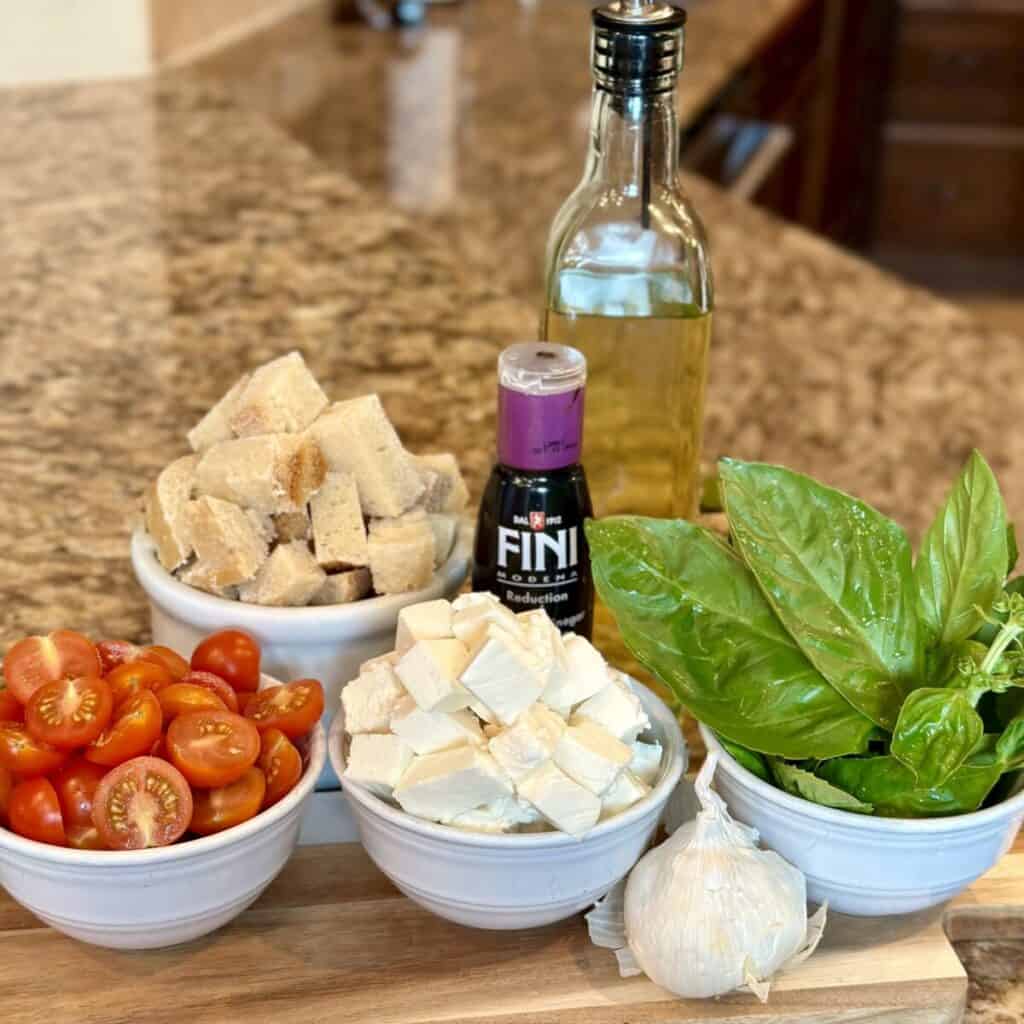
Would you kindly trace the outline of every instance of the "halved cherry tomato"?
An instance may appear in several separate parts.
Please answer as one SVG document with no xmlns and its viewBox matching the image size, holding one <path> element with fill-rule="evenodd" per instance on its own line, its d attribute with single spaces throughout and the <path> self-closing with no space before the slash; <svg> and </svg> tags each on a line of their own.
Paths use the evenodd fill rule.
<svg viewBox="0 0 1024 1024">
<path fill-rule="evenodd" d="M 155 742 L 159 739 L 162 729 L 163 715 L 157 698 L 150 690 L 141 690 L 118 707 L 113 718 L 106 728 L 83 752 L 83 756 L 92 763 L 112 767 L 149 752 Z"/>
<path fill-rule="evenodd" d="M 191 666 L 193 670 L 211 672 L 225 679 L 237 692 L 251 692 L 258 689 L 260 680 L 260 647 L 253 637 L 241 630 L 227 629 L 210 635 L 197 646 L 192 655 Z"/>
<path fill-rule="evenodd" d="M 44 636 L 32 636 L 19 641 L 8 651 L 3 663 L 3 672 L 8 688 L 21 703 L 25 704 L 34 691 L 45 683 L 69 677 L 97 676 L 101 674 L 101 664 L 96 649 L 84 635 L 68 630 L 59 630 Z"/>
<path fill-rule="evenodd" d="M 134 661 L 125 663 L 114 668 L 105 677 L 113 693 L 115 707 L 131 696 L 143 689 L 158 691 L 161 687 L 170 685 L 175 679 L 164 666 L 144 661 Z"/>
<path fill-rule="evenodd" d="M 190 671 L 180 682 L 201 686 L 210 689 L 218 695 L 229 710 L 235 712 L 239 712 L 239 698 L 234 689 L 222 678 L 214 673 L 203 671 Z"/>
<path fill-rule="evenodd" d="M 0 764 L 0 823 L 7 823 L 7 818 L 10 794 L 14 786 L 14 778 L 11 772 L 5 767 Z"/>
<path fill-rule="evenodd" d="M 67 846 L 67 841 L 56 791 L 48 779 L 36 778 L 19 782 L 11 792 L 8 812 L 11 829 L 19 835 L 41 842 L 59 846 Z"/>
<path fill-rule="evenodd" d="M 190 666 L 187 660 L 168 647 L 159 645 L 154 645 L 143 648 L 138 660 L 161 665 L 176 679 L 181 679 L 188 673 Z"/>
<path fill-rule="evenodd" d="M 103 730 L 110 720 L 114 705 L 110 687 L 101 677 L 92 676 L 80 678 L 68 678 L 45 684 L 37 689 L 27 703 L 25 712 L 26 726 L 30 733 L 38 739 L 60 749 L 74 749 L 92 742 Z"/>
<path fill-rule="evenodd" d="M 172 761 L 193 786 L 207 788 L 225 786 L 240 778 L 257 759 L 260 748 L 259 734 L 252 722 L 226 710 L 203 710 L 180 715 L 171 722 L 166 734 L 166 747 Z"/>
<path fill-rule="evenodd" d="M 23 723 L 9 722 L 0 722 L 0 763 L 17 776 L 24 778 L 49 774 L 62 765 L 69 755 L 66 751 L 57 749 L 31 735 Z"/>
<path fill-rule="evenodd" d="M 130 642 L 122 640 L 101 640 L 96 646 L 102 668 L 102 674 L 105 676 L 118 666 L 137 660 L 142 653 L 142 648 Z"/>
<path fill-rule="evenodd" d="M 324 706 L 323 688 L 318 680 L 304 679 L 283 685 L 270 687 L 255 694 L 247 701 L 244 712 L 245 717 L 251 719 L 261 731 L 273 728 L 278 729 L 291 739 L 299 738 L 309 733 L 323 714 Z"/>
<path fill-rule="evenodd" d="M 227 785 L 212 789 L 199 790 L 194 793 L 194 810 L 189 830 L 200 835 L 208 835 L 234 826 L 253 817 L 260 811 L 267 787 L 263 773 L 258 767 L 249 767 L 239 779 Z"/>
<path fill-rule="evenodd" d="M 73 826 L 92 827 L 92 811 L 95 792 L 106 773 L 106 768 L 77 757 L 69 761 L 50 777 L 58 797 L 65 826 L 69 833 Z"/>
<path fill-rule="evenodd" d="M 87 826 L 70 826 L 66 828 L 67 843 L 71 848 L 86 850 L 104 850 L 108 849 L 95 825 L 91 824 Z"/>
<path fill-rule="evenodd" d="M 0 689 L 0 721 L 24 721 L 24 707 L 14 696 L 9 689 Z"/>
<path fill-rule="evenodd" d="M 157 696 L 166 722 L 184 713 L 208 709 L 227 709 L 225 703 L 212 689 L 183 682 L 176 682 L 158 691 Z"/>
<path fill-rule="evenodd" d="M 149 753 L 149 756 L 154 757 L 159 757 L 169 761 L 169 757 L 167 753 L 164 734 L 162 734 L 154 743 Z"/>
<path fill-rule="evenodd" d="M 261 751 L 258 763 L 266 778 L 266 792 L 263 804 L 264 808 L 271 806 L 281 799 L 295 786 L 302 774 L 302 759 L 297 749 L 280 729 L 268 729 L 261 734 Z"/>
<path fill-rule="evenodd" d="M 103 842 L 111 849 L 127 850 L 169 845 L 179 838 L 189 826 L 193 810 L 192 793 L 186 780 L 174 766 L 161 759 L 149 757 L 137 757 L 122 764 L 106 774 L 94 796 L 93 820 Z"/>
</svg>

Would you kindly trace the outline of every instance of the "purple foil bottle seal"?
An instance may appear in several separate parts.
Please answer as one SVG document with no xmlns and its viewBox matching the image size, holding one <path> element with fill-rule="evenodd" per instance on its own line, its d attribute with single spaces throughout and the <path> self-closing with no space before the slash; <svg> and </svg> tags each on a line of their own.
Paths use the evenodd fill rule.
<svg viewBox="0 0 1024 1024">
<path fill-rule="evenodd" d="M 515 344 L 505 349 L 499 357 L 498 458 L 501 464 L 518 469 L 532 471 L 558 470 L 581 462 L 586 361 L 582 353 L 568 346 L 544 342 Z"/>
</svg>

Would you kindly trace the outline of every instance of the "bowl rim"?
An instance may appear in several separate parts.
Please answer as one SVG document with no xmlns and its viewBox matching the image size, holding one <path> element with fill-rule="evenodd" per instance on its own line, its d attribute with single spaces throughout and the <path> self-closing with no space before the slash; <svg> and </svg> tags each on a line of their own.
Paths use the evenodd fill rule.
<svg viewBox="0 0 1024 1024">
<path fill-rule="evenodd" d="M 405 606 L 442 597 L 460 586 L 468 575 L 473 526 L 464 518 L 460 518 L 454 545 L 446 561 L 436 569 L 427 587 L 400 594 L 379 596 L 339 605 L 291 607 L 261 606 L 208 594 L 178 580 L 158 562 L 154 541 L 141 525 L 133 531 L 130 546 L 132 565 L 137 579 L 150 600 L 179 617 L 191 622 L 230 620 L 275 639 L 295 639 L 296 627 L 312 633 L 347 624 L 360 631 L 393 628 L 397 613 Z"/>
<path fill-rule="evenodd" d="M 60 847 L 25 838 L 5 828 L 0 828 L 0 849 L 48 863 L 78 867 L 143 868 L 148 869 L 183 861 L 222 849 L 244 840 L 285 818 L 311 794 L 322 771 L 327 755 L 327 744 L 323 726 L 319 721 L 310 735 L 308 761 L 303 775 L 290 792 L 277 803 L 244 822 L 214 834 L 167 846 L 139 850 L 117 851 L 106 850 L 94 851 Z"/>
<path fill-rule="evenodd" d="M 978 827 L 996 823 L 1019 812 L 1024 815 L 1024 789 L 991 807 L 961 814 L 924 818 L 892 818 L 873 815 L 863 815 L 824 806 L 792 795 L 760 779 L 732 757 L 707 725 L 698 721 L 698 727 L 707 749 L 719 753 L 719 767 L 739 783 L 763 798 L 766 802 L 777 805 L 804 816 L 859 831 L 919 835 L 946 834 L 972 830 Z"/>
<path fill-rule="evenodd" d="M 581 838 L 557 830 L 548 832 L 499 834 L 461 830 L 419 818 L 386 802 L 361 785 L 343 778 L 341 757 L 335 752 L 341 740 L 343 714 L 336 714 L 328 735 L 328 756 L 342 784 L 342 791 L 369 813 L 407 831 L 450 844 L 512 852 L 565 847 L 573 848 L 629 826 L 649 812 L 653 806 L 664 806 L 682 778 L 688 758 L 688 749 L 677 719 L 665 703 L 648 687 L 631 677 L 627 677 L 637 692 L 664 747 L 662 775 L 650 792 L 625 811 L 597 824 Z"/>
</svg>

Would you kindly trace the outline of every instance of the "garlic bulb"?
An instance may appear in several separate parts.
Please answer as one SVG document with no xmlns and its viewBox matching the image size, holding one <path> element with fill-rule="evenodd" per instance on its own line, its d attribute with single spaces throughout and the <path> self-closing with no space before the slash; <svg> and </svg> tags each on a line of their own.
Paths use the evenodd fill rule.
<svg viewBox="0 0 1024 1024">
<path fill-rule="evenodd" d="M 714 997 L 745 986 L 766 1000 L 769 979 L 782 968 L 806 958 L 816 945 L 824 926 L 824 908 L 808 925 L 805 880 L 801 872 L 774 852 L 757 849 L 757 831 L 732 820 L 723 800 L 709 788 L 718 756 L 712 752 L 695 781 L 701 809 L 696 818 L 679 828 L 666 842 L 646 854 L 634 868 L 625 887 L 623 919 L 626 948 L 617 951 L 622 974 L 637 973 L 630 960 L 654 982 L 684 998 Z M 612 892 L 607 905 L 591 913 L 591 935 L 599 945 L 615 946 L 609 939 L 609 915 L 616 915 L 618 895 Z"/>
</svg>

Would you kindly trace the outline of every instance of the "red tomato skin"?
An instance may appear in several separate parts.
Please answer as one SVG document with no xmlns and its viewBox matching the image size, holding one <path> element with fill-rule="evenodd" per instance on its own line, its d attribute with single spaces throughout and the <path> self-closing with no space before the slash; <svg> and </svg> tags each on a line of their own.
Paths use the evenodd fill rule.
<svg viewBox="0 0 1024 1024">
<path fill-rule="evenodd" d="M 200 836 L 213 834 L 233 827 L 257 815 L 262 808 L 266 790 L 266 781 L 262 771 L 253 765 L 234 783 L 211 789 L 197 790 L 194 795 L 194 808 L 190 830 Z"/>
<path fill-rule="evenodd" d="M 4 766 L 0 764 L 0 824 L 6 824 L 8 820 L 8 809 L 11 792 L 15 784 L 15 780 L 13 774 Z"/>
<path fill-rule="evenodd" d="M 24 722 L 24 707 L 17 699 L 9 689 L 0 689 L 0 721 L 7 721 Z"/>
<path fill-rule="evenodd" d="M 189 662 L 176 652 L 166 646 L 158 645 L 152 645 L 144 648 L 138 659 L 160 665 L 166 669 L 174 679 L 179 680 L 189 671 Z"/>
<path fill-rule="evenodd" d="M 144 688 L 156 692 L 161 688 L 174 682 L 174 678 L 164 666 L 150 662 L 135 660 L 115 667 L 105 677 L 111 689 L 116 707 Z"/>
<path fill-rule="evenodd" d="M 62 765 L 67 758 L 68 754 L 36 739 L 30 734 L 23 723 L 7 722 L 0 722 L 0 763 L 20 779 L 50 774 Z"/>
<path fill-rule="evenodd" d="M 69 630 L 57 630 L 45 636 L 27 637 L 12 646 L 4 658 L 3 673 L 8 688 L 21 703 L 27 703 L 33 692 L 45 683 L 68 677 L 98 676 L 102 672 L 98 653 L 86 636 Z"/>
<path fill-rule="evenodd" d="M 209 635 L 197 646 L 192 655 L 191 666 L 193 670 L 211 672 L 223 678 L 239 693 L 249 693 L 257 690 L 260 682 L 260 666 L 261 652 L 257 641 L 246 632 L 235 629 L 228 629 Z"/>
<path fill-rule="evenodd" d="M 122 640 L 104 640 L 97 643 L 96 648 L 101 664 L 101 672 L 105 676 L 122 664 L 129 663 L 138 659 L 142 653 L 142 648 L 130 642 Z"/>
<path fill-rule="evenodd" d="M 67 842 L 57 794 L 49 780 L 44 778 L 32 778 L 18 783 L 12 790 L 9 803 L 8 814 L 11 829 L 21 836 L 51 845 L 66 846 Z"/>
<path fill-rule="evenodd" d="M 261 751 L 258 763 L 265 776 L 267 785 L 263 803 L 263 809 L 272 806 L 290 792 L 298 782 L 303 772 L 302 758 L 298 750 L 287 736 L 278 729 L 269 729 L 261 733 Z"/>
<path fill-rule="evenodd" d="M 88 677 L 83 679 L 65 679 L 45 684 L 34 692 L 25 709 L 26 728 L 34 737 L 59 749 L 72 750 L 92 742 L 105 728 L 113 714 L 114 700 L 109 686 L 101 677 Z M 74 714 L 81 714 L 84 708 L 89 717 L 76 722 L 73 716 L 64 717 L 62 703 L 71 687 L 80 695 L 80 705 Z"/>
<path fill-rule="evenodd" d="M 213 672 L 191 670 L 182 678 L 181 682 L 200 686 L 213 690 L 231 712 L 240 713 L 239 696 L 227 681 Z"/>
<path fill-rule="evenodd" d="M 174 766 L 162 759 L 142 756 L 127 761 L 106 774 L 95 794 L 93 810 L 93 822 L 106 846 L 111 849 L 138 849 L 172 844 L 187 830 L 193 814 L 193 799 L 191 790 L 186 780 Z M 173 801 L 173 815 L 160 822 L 160 833 L 147 843 L 147 838 L 131 819 L 132 805 L 139 794 L 153 794 L 153 800 Z M 153 793 L 144 782 L 146 775 L 156 775 L 165 787 L 163 792 Z M 134 791 L 122 789 L 123 783 L 133 779 L 136 784 Z M 147 810 L 151 812 L 155 808 L 151 805 Z"/>
<path fill-rule="evenodd" d="M 67 844 L 70 848 L 93 851 L 108 849 L 95 825 L 77 825 L 69 826 L 66 830 Z"/>
<path fill-rule="evenodd" d="M 90 762 L 80 757 L 75 757 L 67 762 L 50 777 L 58 798 L 64 823 L 69 832 L 69 841 L 72 827 L 79 826 L 89 828 L 93 827 L 92 814 L 94 795 L 108 769 Z"/>
<path fill-rule="evenodd" d="M 108 767 L 115 767 L 124 762 L 148 753 L 160 737 L 163 721 L 163 714 L 157 697 L 150 690 L 143 690 L 121 704 L 112 720 L 102 734 L 83 750 L 83 756 L 90 762 Z"/>
<path fill-rule="evenodd" d="M 283 732 L 289 739 L 297 739 L 309 734 L 324 712 L 324 696 L 321 682 L 311 679 L 301 679 L 279 686 L 266 688 L 251 696 L 245 705 L 244 717 L 251 719 L 260 731 L 276 728 Z M 291 705 L 300 695 L 306 697 L 297 708 Z M 287 696 L 289 701 L 282 703 Z"/>
<path fill-rule="evenodd" d="M 260 746 L 258 733 L 251 722 L 239 715 L 223 710 L 194 711 L 178 716 L 169 725 L 165 739 L 166 747 L 171 761 L 192 785 L 198 788 L 220 788 L 238 780 L 258 759 Z M 213 761 L 196 756 L 192 743 L 197 730 L 210 729 L 225 729 L 225 735 L 230 735 L 234 746 L 239 748 L 240 756 Z"/>
</svg>

